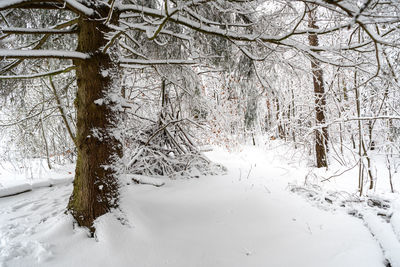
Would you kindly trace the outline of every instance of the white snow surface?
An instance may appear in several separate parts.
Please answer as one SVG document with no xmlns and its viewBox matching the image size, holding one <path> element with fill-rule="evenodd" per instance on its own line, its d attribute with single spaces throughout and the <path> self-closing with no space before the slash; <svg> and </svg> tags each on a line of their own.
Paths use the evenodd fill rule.
<svg viewBox="0 0 400 267">
<path fill-rule="evenodd" d="M 241 152 L 227 152 L 219 148 L 207 153 L 211 160 L 224 164 L 228 169 L 227 175 L 201 177 L 197 179 L 160 179 L 164 185 L 160 187 L 149 185 L 130 183 L 126 176 L 121 191 L 121 209 L 101 217 L 96 222 L 96 238 L 89 238 L 86 229 L 75 227 L 71 216 L 64 214 L 73 185 L 68 182 L 49 187 L 37 188 L 29 192 L 0 199 L 0 266 L 149 266 L 153 267 L 166 266 L 176 267 L 199 266 L 215 267 L 256 266 L 358 266 L 369 267 L 384 266 L 385 257 L 390 259 L 393 267 L 400 266 L 400 262 L 395 262 L 399 254 L 396 250 L 399 246 L 399 226 L 400 205 L 398 195 L 393 193 L 395 211 L 389 223 L 368 214 L 364 221 L 348 214 L 344 209 L 322 209 L 300 195 L 290 192 L 288 185 L 303 182 L 307 168 L 302 162 L 281 158 L 276 150 L 266 151 L 259 148 L 245 147 Z M 390 246 L 385 254 L 380 246 Z M 59 170 L 58 177 L 67 170 Z M 370 228 L 376 231 L 373 236 Z"/>
<path fill-rule="evenodd" d="M 74 168 L 72 164 L 64 166 L 58 166 L 50 171 L 46 165 L 45 160 L 36 159 L 32 159 L 12 166 L 9 162 L 0 164 L 0 205 L 1 203 L 1 198 L 20 193 L 33 190 L 33 189 L 43 187 L 49 187 L 55 185 L 69 183 L 73 181 Z"/>
</svg>

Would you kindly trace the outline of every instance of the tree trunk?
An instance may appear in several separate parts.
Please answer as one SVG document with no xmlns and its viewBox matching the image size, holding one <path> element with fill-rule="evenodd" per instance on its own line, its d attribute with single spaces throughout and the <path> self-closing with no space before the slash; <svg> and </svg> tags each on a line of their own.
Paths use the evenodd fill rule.
<svg viewBox="0 0 400 267">
<path fill-rule="evenodd" d="M 286 136 L 284 128 L 282 125 L 282 119 L 283 115 L 281 113 L 280 105 L 278 97 L 274 95 L 274 100 L 276 107 L 276 117 L 278 133 L 278 137 L 281 139 L 284 139 L 286 142 Z"/>
<path fill-rule="evenodd" d="M 325 124 L 325 111 L 326 101 L 324 85 L 323 80 L 323 72 L 319 61 L 313 57 L 311 59 L 311 66 L 313 77 L 313 81 L 315 101 L 316 125 L 319 126 Z M 315 132 L 315 136 L 316 140 L 315 144 L 316 158 L 318 168 L 323 167 L 327 167 L 327 157 L 326 153 L 327 147 L 328 135 L 327 126 L 322 126 L 321 129 L 317 129 Z M 308 14 L 309 18 L 309 27 L 314 29 L 318 29 L 318 26 L 316 24 L 316 14 L 315 9 L 311 9 Z M 309 34 L 308 37 L 310 45 L 315 47 L 319 45 L 318 35 L 314 34 Z"/>
<path fill-rule="evenodd" d="M 108 31 L 107 27 L 103 24 L 104 20 L 96 19 L 89 19 L 81 17 L 79 23 L 78 51 L 87 53 L 91 55 L 90 59 L 74 62 L 77 66 L 76 72 L 78 89 L 75 103 L 77 110 L 77 128 L 76 139 L 78 156 L 73 191 L 69 201 L 68 208 L 80 226 L 88 227 L 93 234 L 94 230 L 93 223 L 95 219 L 118 206 L 118 186 L 116 165 L 122 154 L 122 148 L 121 143 L 114 133 L 118 122 L 119 112 L 116 103 L 109 94 L 120 95 L 120 88 L 115 82 L 119 80 L 118 65 L 112 58 L 112 52 L 106 53 L 102 50 L 107 41 L 105 35 Z M 108 11 L 100 10 L 101 14 L 106 18 Z"/>
</svg>

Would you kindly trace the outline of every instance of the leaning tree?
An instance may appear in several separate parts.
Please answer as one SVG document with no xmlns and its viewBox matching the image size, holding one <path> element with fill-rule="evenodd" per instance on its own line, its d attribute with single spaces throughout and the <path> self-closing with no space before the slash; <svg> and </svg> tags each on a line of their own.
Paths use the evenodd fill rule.
<svg viewBox="0 0 400 267">
<path fill-rule="evenodd" d="M 271 53 L 279 53 L 288 49 L 299 51 L 316 62 L 351 67 L 362 67 L 364 57 L 341 57 L 341 51 L 352 51 L 357 54 L 376 52 L 376 66 L 379 71 L 379 50 L 382 45 L 391 45 L 389 41 L 399 19 L 390 11 L 386 12 L 383 6 L 388 6 L 390 10 L 398 8 L 389 1 L 367 1 L 361 4 L 354 1 L 329 1 L 315 0 L 293 1 L 277 1 L 257 0 L 251 1 L 221 0 L 161 1 L 107 0 L 9 0 L 0 2 L 1 42 L 0 56 L 2 60 L 0 73 L 2 79 L 17 78 L 35 78 L 55 75 L 72 70 L 76 75 L 77 91 L 75 103 L 77 111 L 76 135 L 74 140 L 77 150 L 77 159 L 74 186 L 68 209 L 79 224 L 94 231 L 93 224 L 95 219 L 117 207 L 122 145 L 119 125 L 123 104 L 121 100 L 121 79 L 123 67 L 170 65 L 202 65 L 210 55 L 199 54 L 193 33 L 209 35 L 227 40 L 253 61 L 262 61 L 266 58 L 252 51 L 267 51 Z M 306 36 L 324 36 L 336 32 L 362 29 L 368 36 L 362 44 L 345 40 L 336 47 L 308 44 Z M 156 58 L 139 39 L 144 37 L 159 46 L 177 39 L 182 40 L 181 46 L 188 51 L 183 59 L 167 52 Z M 40 73 L 21 73 L 24 62 L 40 64 L 51 59 L 72 65 L 61 69 L 53 69 Z M 330 23 L 324 22 L 323 27 L 315 27 L 316 21 L 308 27 L 307 16 L 310 4 L 336 19 Z M 59 13 L 55 20 L 44 20 L 40 27 L 33 27 L 29 20 L 11 19 L 17 13 L 22 15 L 28 12 L 46 17 L 46 13 Z M 52 37 L 68 35 L 68 47 L 52 47 Z M 224 20 L 215 20 L 215 12 L 204 12 L 208 9 L 224 14 Z M 386 26 L 378 33 L 375 28 L 378 23 Z M 240 19 L 248 15 L 255 19 L 247 21 Z M 31 38 L 15 38 L 15 36 L 31 36 Z M 377 5 L 381 13 L 374 12 Z M 272 9 L 276 10 L 273 15 L 268 12 Z"/>
</svg>

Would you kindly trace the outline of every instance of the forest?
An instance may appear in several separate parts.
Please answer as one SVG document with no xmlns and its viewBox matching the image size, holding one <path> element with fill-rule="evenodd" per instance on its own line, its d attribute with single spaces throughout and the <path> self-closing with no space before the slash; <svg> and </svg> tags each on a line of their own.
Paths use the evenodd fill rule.
<svg viewBox="0 0 400 267">
<path fill-rule="evenodd" d="M 0 0 L 0 266 L 271 266 L 400 266 L 400 0 L 68 0 Z"/>
</svg>

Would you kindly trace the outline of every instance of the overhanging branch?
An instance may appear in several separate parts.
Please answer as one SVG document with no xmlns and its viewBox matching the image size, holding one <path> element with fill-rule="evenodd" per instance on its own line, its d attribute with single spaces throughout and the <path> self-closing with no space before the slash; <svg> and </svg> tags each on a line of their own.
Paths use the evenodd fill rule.
<svg viewBox="0 0 400 267">
<path fill-rule="evenodd" d="M 20 28 L 9 27 L 5 28 L 0 28 L 0 32 L 2 32 L 8 34 L 72 34 L 77 33 L 77 29 L 76 28 L 68 29 L 59 29 L 43 28 L 39 28 L 35 29 L 31 28 Z"/>
<path fill-rule="evenodd" d="M 0 49 L 0 57 L 9 58 L 25 59 L 34 58 L 48 58 L 71 59 L 81 59 L 79 60 L 87 59 L 90 57 L 89 55 L 84 53 L 72 51 L 52 50 L 18 50 Z"/>
<path fill-rule="evenodd" d="M 148 59 L 150 60 L 144 59 L 145 60 L 137 59 L 120 59 L 120 64 L 124 64 L 143 65 L 191 65 L 198 64 L 198 62 L 193 60 L 189 60 L 171 59 L 164 59 L 158 60 Z"/>
<path fill-rule="evenodd" d="M 39 78 L 43 77 L 56 75 L 70 71 L 76 68 L 74 67 L 76 66 L 68 66 L 68 67 L 61 69 L 53 71 L 41 73 L 32 74 L 22 75 L 16 75 L 14 76 L 10 75 L 4 76 L 0 76 L 0 79 L 30 79 Z"/>
</svg>

